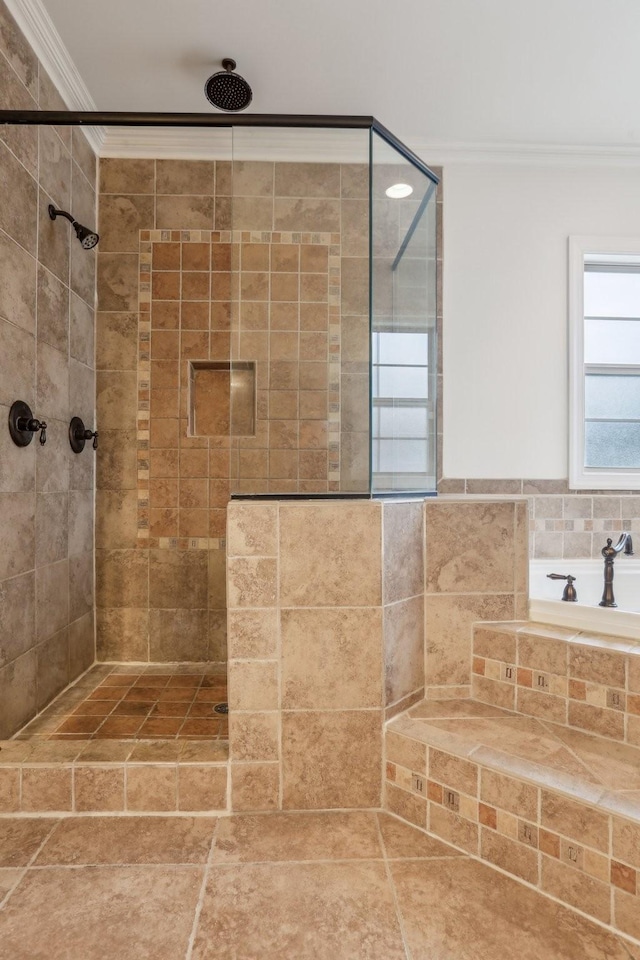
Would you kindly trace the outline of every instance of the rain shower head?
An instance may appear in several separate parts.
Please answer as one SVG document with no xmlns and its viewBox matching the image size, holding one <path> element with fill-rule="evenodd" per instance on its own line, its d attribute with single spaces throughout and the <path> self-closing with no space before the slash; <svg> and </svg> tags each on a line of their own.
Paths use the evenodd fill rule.
<svg viewBox="0 0 640 960">
<path fill-rule="evenodd" d="M 83 248 L 88 250 L 93 248 L 99 243 L 99 235 L 88 228 L 80 224 L 68 213 L 62 210 L 58 210 L 51 203 L 48 207 L 48 212 L 51 219 L 55 220 L 58 216 L 62 216 L 70 221 Z"/>
<path fill-rule="evenodd" d="M 245 79 L 235 72 L 236 62 L 230 58 L 225 58 L 222 62 L 223 70 L 215 73 L 207 79 L 205 86 L 205 94 L 211 105 L 228 112 L 235 112 L 245 109 L 250 103 L 252 99 L 252 92 L 251 88 Z"/>
</svg>

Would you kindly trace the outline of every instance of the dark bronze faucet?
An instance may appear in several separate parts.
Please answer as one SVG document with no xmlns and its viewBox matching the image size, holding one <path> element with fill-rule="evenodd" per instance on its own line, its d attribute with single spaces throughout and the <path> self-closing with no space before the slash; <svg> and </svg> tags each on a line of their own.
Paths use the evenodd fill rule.
<svg viewBox="0 0 640 960">
<path fill-rule="evenodd" d="M 612 538 L 607 538 L 606 546 L 601 551 L 604 561 L 604 590 L 602 599 L 599 604 L 601 607 L 617 607 L 613 591 L 614 565 L 615 556 L 624 549 L 625 555 L 633 555 L 633 547 L 631 535 L 627 532 L 623 532 L 614 548 L 612 544 Z"/>
</svg>

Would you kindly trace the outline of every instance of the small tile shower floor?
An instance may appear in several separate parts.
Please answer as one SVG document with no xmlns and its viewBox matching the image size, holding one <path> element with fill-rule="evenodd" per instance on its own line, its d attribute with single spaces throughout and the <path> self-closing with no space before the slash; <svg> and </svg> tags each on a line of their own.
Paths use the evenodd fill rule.
<svg viewBox="0 0 640 960">
<path fill-rule="evenodd" d="M 228 736 L 228 718 L 214 709 L 227 700 L 226 664 L 96 664 L 71 687 L 66 690 L 33 721 L 19 732 L 18 739 L 59 740 L 150 740 L 226 740 Z"/>
<path fill-rule="evenodd" d="M 640 949 L 528 888 L 386 814 L 355 812 L 283 813 L 223 817 L 124 817 L 0 819 L 0 955 L 15 960 L 253 960 L 520 960 L 640 960 Z"/>
</svg>

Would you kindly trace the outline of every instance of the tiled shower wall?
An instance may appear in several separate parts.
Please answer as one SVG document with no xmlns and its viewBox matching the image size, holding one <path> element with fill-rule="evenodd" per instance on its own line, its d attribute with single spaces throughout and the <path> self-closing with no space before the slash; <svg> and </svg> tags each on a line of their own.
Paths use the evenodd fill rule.
<svg viewBox="0 0 640 960">
<path fill-rule="evenodd" d="M 361 417 L 367 417 L 368 285 L 365 278 L 368 248 L 368 175 L 366 165 L 242 163 L 227 162 L 107 159 L 101 162 L 97 356 L 100 435 L 97 482 L 98 656 L 108 660 L 225 660 L 224 514 L 230 488 L 256 492 L 325 491 L 340 484 L 347 490 L 364 490 L 368 482 L 367 444 Z M 187 438 L 187 360 L 227 361 L 232 356 L 257 362 L 257 420 L 256 438 L 231 443 L 228 438 Z"/>
<path fill-rule="evenodd" d="M 95 157 L 80 129 L 41 127 L 2 128 L 0 132 L 0 261 L 3 267 L 0 288 L 0 509 L 2 516 L 2 548 L 0 552 L 0 738 L 12 734 L 94 661 L 93 582 L 93 451 L 89 443 L 81 455 L 72 454 L 67 437 L 70 417 L 79 414 L 90 428 L 94 423 L 94 357 L 93 324 L 95 253 L 83 250 L 66 220 L 50 221 L 46 210 L 49 202 L 72 213 L 91 228 L 95 225 Z M 65 109 L 63 102 L 6 9 L 0 1 L 0 101 L 4 109 Z M 11 440 L 6 425 L 10 405 L 18 399 L 28 402 L 35 416 L 48 422 L 47 444 L 41 447 L 36 438 L 27 448 L 18 448 Z"/>
</svg>

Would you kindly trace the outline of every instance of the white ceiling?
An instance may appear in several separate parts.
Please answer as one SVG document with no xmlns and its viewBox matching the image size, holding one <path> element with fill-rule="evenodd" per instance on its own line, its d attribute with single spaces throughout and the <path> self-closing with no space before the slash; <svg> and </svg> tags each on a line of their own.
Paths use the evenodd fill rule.
<svg viewBox="0 0 640 960">
<path fill-rule="evenodd" d="M 425 144 L 523 144 L 594 148 L 640 148 L 640 0 L 270 0 L 41 0 L 68 50 L 98 109 L 193 112 L 212 111 L 203 94 L 203 83 L 227 55 L 237 59 L 237 70 L 253 85 L 252 113 L 372 114 L 406 142 L 424 150 Z"/>
</svg>

